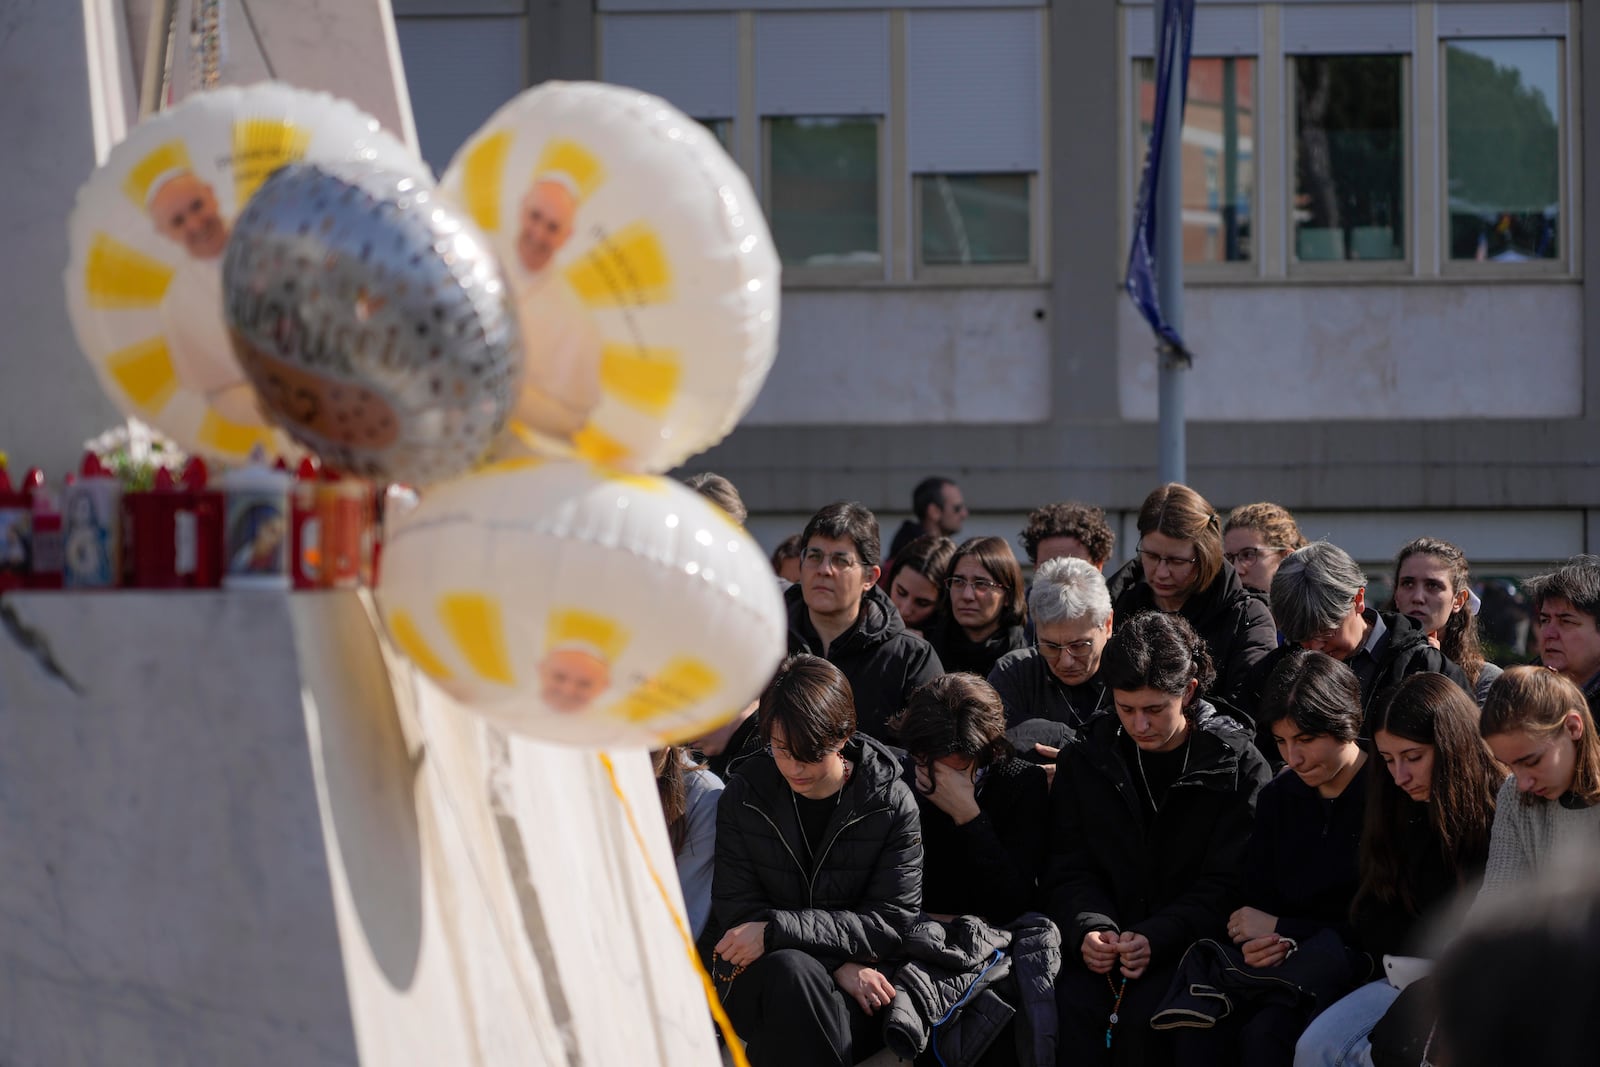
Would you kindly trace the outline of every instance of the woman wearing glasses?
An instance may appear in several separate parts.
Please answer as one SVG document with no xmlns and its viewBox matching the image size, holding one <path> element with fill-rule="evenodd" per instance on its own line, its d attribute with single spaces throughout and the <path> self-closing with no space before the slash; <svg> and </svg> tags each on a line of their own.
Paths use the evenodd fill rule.
<svg viewBox="0 0 1600 1067">
<path fill-rule="evenodd" d="M 1224 558 L 1235 570 L 1242 584 L 1248 589 L 1265 594 L 1270 593 L 1272 578 L 1284 557 L 1307 543 L 1290 512 L 1277 504 L 1262 502 L 1237 507 L 1231 512 L 1223 529 Z"/>
<path fill-rule="evenodd" d="M 1000 537 L 975 537 L 963 543 L 952 556 L 946 580 L 948 616 L 929 639 L 947 672 L 970 672 L 986 678 L 1002 655 L 1028 646 L 1025 630 L 1026 606 L 1021 569 L 1008 543 Z"/>
<path fill-rule="evenodd" d="M 762 698 L 758 714 L 766 751 L 745 761 L 724 790 L 718 809 L 711 917 L 701 944 L 712 945 L 711 971 L 727 1011 L 754 1065 L 850 1065 L 883 1046 L 881 1012 L 895 996 L 886 972 L 921 907 L 923 852 L 917 805 L 894 755 L 877 741 L 857 732 L 850 684 L 835 665 L 819 657 L 798 654 L 784 664 Z"/>
<path fill-rule="evenodd" d="M 1052 796 L 1051 850 L 1044 882 L 1048 913 L 1063 931 L 1063 965 L 1057 983 L 1060 1064 L 1075 1067 L 1112 1063 L 1134 1065 L 1160 1062 L 1149 1022 L 1188 946 L 1201 937 L 1221 938 L 1244 890 L 1242 874 L 1256 794 L 1271 775 L 1247 732 L 1204 699 L 1214 673 L 1205 644 L 1180 615 L 1147 611 L 1118 627 L 1102 653 L 1100 675 L 1112 694 L 1116 714 L 1091 719 L 1081 736 L 1062 749 Z"/>
<path fill-rule="evenodd" d="M 1181 614 L 1206 643 L 1217 674 L 1212 693 L 1230 708 L 1252 715 L 1254 669 L 1277 645 L 1276 629 L 1266 605 L 1243 586 L 1233 568 L 1224 560 L 1220 517 L 1207 501 L 1188 486 L 1171 482 L 1148 495 L 1138 515 L 1139 543 L 1135 557 L 1108 582 L 1114 592 L 1114 616 L 1119 625 L 1146 610 Z"/>
</svg>

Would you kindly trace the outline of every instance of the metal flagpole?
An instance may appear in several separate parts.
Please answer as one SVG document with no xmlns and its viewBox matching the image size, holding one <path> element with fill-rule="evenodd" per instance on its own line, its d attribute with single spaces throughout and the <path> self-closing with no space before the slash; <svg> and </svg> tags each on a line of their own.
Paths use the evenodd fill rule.
<svg viewBox="0 0 1600 1067">
<path fill-rule="evenodd" d="M 1156 88 L 1165 98 L 1164 127 L 1160 132 L 1162 158 L 1166 165 L 1160 168 L 1154 193 L 1156 226 L 1155 251 L 1156 292 L 1161 312 L 1174 333 L 1181 335 L 1184 327 L 1182 276 L 1182 133 L 1186 62 L 1170 62 L 1166 82 Z M 1163 483 L 1186 481 L 1185 386 L 1189 355 L 1163 339 L 1158 346 L 1159 477 Z M 1156 41 L 1165 40 L 1167 19 L 1178 15 L 1177 5 L 1157 3 Z"/>
</svg>

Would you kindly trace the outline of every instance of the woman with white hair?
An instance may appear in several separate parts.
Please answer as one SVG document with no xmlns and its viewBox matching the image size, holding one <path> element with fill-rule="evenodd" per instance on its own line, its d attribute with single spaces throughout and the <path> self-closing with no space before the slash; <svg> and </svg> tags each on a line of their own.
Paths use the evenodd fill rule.
<svg viewBox="0 0 1600 1067">
<path fill-rule="evenodd" d="M 1425 671 L 1444 674 L 1472 695 L 1462 670 L 1429 642 L 1427 634 L 1415 620 L 1398 613 L 1380 612 L 1366 602 L 1366 576 L 1350 555 L 1331 543 L 1319 540 L 1293 552 L 1279 567 L 1272 581 L 1271 612 L 1286 642 L 1324 653 L 1350 666 L 1360 683 L 1363 708 L 1370 707 L 1375 696 L 1412 674 Z M 1270 665 L 1262 669 L 1262 678 L 1272 669 Z"/>
<path fill-rule="evenodd" d="M 988 677 L 1004 703 L 1008 726 L 1032 718 L 1044 718 L 1076 728 L 1110 707 L 1106 692 L 1097 679 L 1101 654 L 1111 633 L 1113 616 L 1110 598 L 1101 572 L 1084 560 L 1061 556 L 1038 566 L 1028 597 L 1029 614 L 1034 624 L 1035 638 L 1031 647 L 1010 652 L 998 661 Z"/>
</svg>

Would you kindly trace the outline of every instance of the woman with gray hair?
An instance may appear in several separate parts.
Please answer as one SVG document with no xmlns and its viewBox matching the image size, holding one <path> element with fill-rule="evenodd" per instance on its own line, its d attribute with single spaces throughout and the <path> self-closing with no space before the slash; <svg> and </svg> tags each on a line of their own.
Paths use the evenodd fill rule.
<svg viewBox="0 0 1600 1067">
<path fill-rule="evenodd" d="M 1361 685 L 1362 707 L 1370 707 L 1375 696 L 1409 675 L 1424 671 L 1444 674 L 1472 695 L 1461 669 L 1428 641 L 1427 635 L 1415 621 L 1404 615 L 1377 611 L 1366 603 L 1366 576 L 1350 555 L 1331 543 L 1318 540 L 1294 552 L 1283 561 L 1273 579 L 1271 593 L 1272 614 L 1287 643 L 1328 654 L 1351 668 Z M 1279 656 L 1272 656 L 1260 675 L 1265 677 Z"/>
<path fill-rule="evenodd" d="M 1027 602 L 1036 633 L 1032 646 L 1008 653 L 999 660 L 987 678 L 1002 700 L 1010 739 L 1024 757 L 1053 761 L 1057 750 L 1093 717 L 1110 709 L 1110 699 L 1098 677 L 1101 655 L 1112 630 L 1112 603 L 1102 574 L 1089 561 L 1063 556 L 1046 562 L 1037 569 Z"/>
</svg>

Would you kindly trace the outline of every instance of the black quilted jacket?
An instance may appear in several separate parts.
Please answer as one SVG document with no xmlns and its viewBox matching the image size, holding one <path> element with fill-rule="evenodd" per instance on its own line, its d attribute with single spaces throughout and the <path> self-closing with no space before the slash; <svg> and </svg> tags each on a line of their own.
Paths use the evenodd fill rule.
<svg viewBox="0 0 1600 1067">
<path fill-rule="evenodd" d="M 875 964 L 899 956 L 904 935 L 920 912 L 923 850 L 916 803 L 891 752 L 876 740 L 856 733 L 843 750 L 855 767 L 825 832 L 816 871 L 808 872 L 798 857 L 805 855 L 792 792 L 769 755 L 762 753 L 745 760 L 719 799 L 711 918 L 701 939 L 702 948 L 713 946 L 725 930 L 746 921 L 767 920 L 766 950 L 790 948 L 808 951 L 832 969 L 847 961 Z"/>
<path fill-rule="evenodd" d="M 1061 964 L 1061 936 L 1055 924 L 1039 913 L 1027 913 L 1003 927 L 993 926 L 975 916 L 961 916 L 947 923 L 925 917 L 906 936 L 906 960 L 892 977 L 897 994 L 882 1024 L 886 1046 L 908 1062 L 932 1047 L 936 1061 L 949 1067 L 964 1067 L 981 1062 L 990 1047 L 1012 1021 L 1015 1058 L 1001 1057 L 1024 1067 L 1055 1067 L 1058 1017 L 1053 986 Z"/>
</svg>

